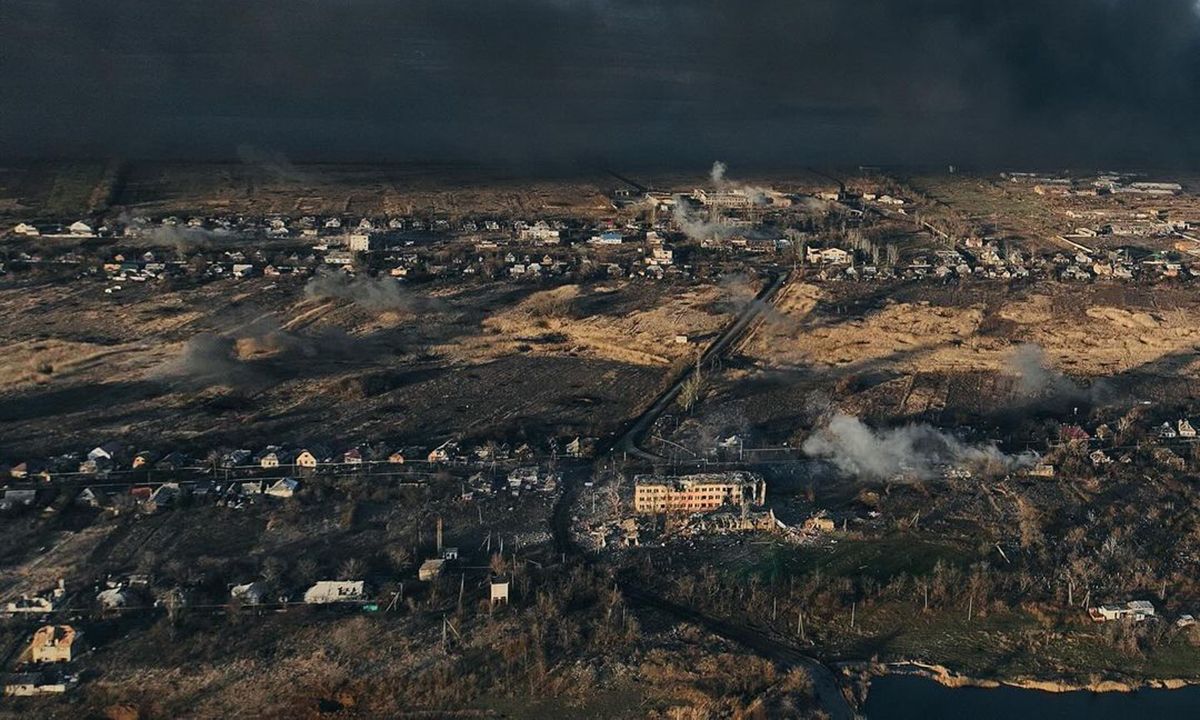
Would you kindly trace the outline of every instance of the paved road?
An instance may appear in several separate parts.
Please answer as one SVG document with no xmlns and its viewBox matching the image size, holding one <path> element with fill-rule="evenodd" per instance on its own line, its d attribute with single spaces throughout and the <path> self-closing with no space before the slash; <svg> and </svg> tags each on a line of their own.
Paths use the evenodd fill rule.
<svg viewBox="0 0 1200 720">
<path fill-rule="evenodd" d="M 790 277 L 790 271 L 783 271 L 772 280 L 740 313 L 734 322 L 730 324 L 704 352 L 699 363 L 701 367 L 709 366 L 740 341 L 766 309 Z M 616 443 L 615 450 L 651 462 L 665 462 L 667 459 L 641 448 L 641 441 L 654 422 L 674 403 L 688 380 L 696 370 L 695 366 L 691 366 L 640 416 L 635 420 L 627 431 Z"/>
</svg>

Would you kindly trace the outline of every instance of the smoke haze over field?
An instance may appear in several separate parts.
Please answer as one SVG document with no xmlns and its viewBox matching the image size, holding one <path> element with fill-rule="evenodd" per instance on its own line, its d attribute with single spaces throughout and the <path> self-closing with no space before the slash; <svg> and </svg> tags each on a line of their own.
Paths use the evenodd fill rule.
<svg viewBox="0 0 1200 720">
<path fill-rule="evenodd" d="M 1098 380 L 1088 387 L 1083 387 L 1052 366 L 1041 347 L 1033 344 L 1022 344 L 1012 352 L 1009 359 L 1017 379 L 1015 390 L 1019 400 L 1029 404 L 1045 404 L 1089 402 L 1100 402 L 1110 395 L 1110 385 Z"/>
<path fill-rule="evenodd" d="M 99 155 L 244 160 L 282 177 L 296 176 L 292 161 L 443 160 L 577 168 L 602 164 L 705 167 L 715 155 L 739 168 L 800 163 L 972 162 L 998 164 L 1195 164 L 1200 154 L 1200 20 L 1195 0 L 860 0 L 775 0 L 697 3 L 686 0 L 363 0 L 350 3 L 321 0 L 183 0 L 154 4 L 141 0 L 8 0 L 3 14 L 6 40 L 0 51 L 0 155 Z"/>
<path fill-rule="evenodd" d="M 151 373 L 154 378 L 187 388 L 222 386 L 240 388 L 270 384 L 294 376 L 307 365 L 319 360 L 337 361 L 368 356 L 380 350 L 372 339 L 354 337 L 339 328 L 318 328 L 302 334 L 283 329 L 274 319 L 262 318 L 225 333 L 201 332 L 189 338 L 178 355 Z"/>
<path fill-rule="evenodd" d="M 397 281 L 390 277 L 352 277 L 343 272 L 331 271 L 320 271 L 307 282 L 304 289 L 305 295 L 311 299 L 336 299 L 347 300 L 367 310 L 379 312 L 390 311 L 415 311 L 426 307 L 426 303 L 421 299 L 406 293 Z"/>
</svg>

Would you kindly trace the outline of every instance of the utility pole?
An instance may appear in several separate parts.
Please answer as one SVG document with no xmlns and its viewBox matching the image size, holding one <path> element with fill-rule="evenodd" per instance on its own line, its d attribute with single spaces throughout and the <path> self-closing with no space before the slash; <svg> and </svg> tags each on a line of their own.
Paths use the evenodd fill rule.
<svg viewBox="0 0 1200 720">
<path fill-rule="evenodd" d="M 802 609 L 798 610 L 798 631 L 802 640 L 806 640 Z"/>
<path fill-rule="evenodd" d="M 441 517 L 438 517 L 436 527 L 436 532 L 437 536 L 436 540 L 437 554 L 439 558 L 442 556 L 443 544 L 443 521 Z"/>
<path fill-rule="evenodd" d="M 465 585 L 465 572 L 460 577 L 460 590 L 458 600 L 458 611 L 461 615 L 463 611 L 463 605 Z"/>
</svg>

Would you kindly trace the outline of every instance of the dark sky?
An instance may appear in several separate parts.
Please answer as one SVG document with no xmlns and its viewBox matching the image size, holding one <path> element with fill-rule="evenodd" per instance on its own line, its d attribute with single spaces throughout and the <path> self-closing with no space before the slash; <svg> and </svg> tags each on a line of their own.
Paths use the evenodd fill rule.
<svg viewBox="0 0 1200 720">
<path fill-rule="evenodd" d="M 300 161 L 442 160 L 572 167 L 702 165 L 718 157 L 743 166 L 800 163 L 932 163 L 1192 166 L 1200 162 L 1200 12 L 1193 0 L 635 0 L 0 0 L 0 156 L 122 155 L 127 157 L 230 158 L 246 143 Z"/>
</svg>

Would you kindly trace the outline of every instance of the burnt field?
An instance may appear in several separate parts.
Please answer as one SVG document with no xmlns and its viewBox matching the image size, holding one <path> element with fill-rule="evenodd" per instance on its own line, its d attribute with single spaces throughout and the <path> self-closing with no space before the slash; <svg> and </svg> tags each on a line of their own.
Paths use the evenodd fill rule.
<svg viewBox="0 0 1200 720">
<path fill-rule="evenodd" d="M 140 446 L 202 450 L 221 445 L 278 442 L 353 443 L 371 441 L 420 444 L 452 438 L 542 441 L 550 435 L 604 436 L 615 431 L 661 389 L 688 348 L 670 343 L 677 327 L 706 333 L 720 326 L 724 316 L 712 307 L 713 290 L 702 286 L 661 287 L 636 281 L 586 286 L 507 282 L 425 286 L 397 291 L 383 304 L 362 304 L 354 299 L 314 297 L 302 279 L 193 282 L 130 286 L 118 294 L 105 294 L 97 281 L 26 277 L 0 283 L 0 305 L 9 318 L 0 334 L 8 351 L 0 373 L 0 418 L 5 456 L 59 452 L 114 439 Z"/>
</svg>

